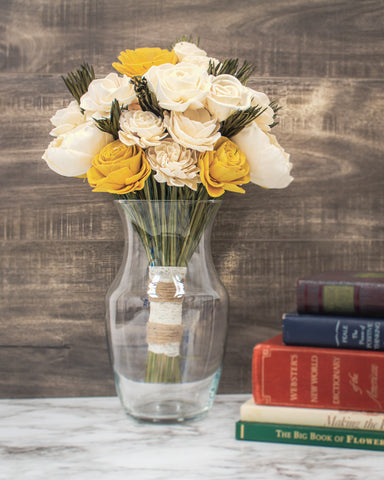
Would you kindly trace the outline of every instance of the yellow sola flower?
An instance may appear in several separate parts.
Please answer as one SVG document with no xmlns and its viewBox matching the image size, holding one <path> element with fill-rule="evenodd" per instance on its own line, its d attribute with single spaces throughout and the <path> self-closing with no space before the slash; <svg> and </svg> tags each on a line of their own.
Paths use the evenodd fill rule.
<svg viewBox="0 0 384 480">
<path fill-rule="evenodd" d="M 98 192 L 105 192 L 117 194 L 123 194 L 140 190 L 144 187 L 145 182 L 151 173 L 151 169 L 142 149 L 136 145 L 132 146 L 125 146 L 120 140 L 116 140 L 105 146 L 93 160 L 91 168 L 87 172 L 88 183 L 93 187 L 93 191 Z"/>
<path fill-rule="evenodd" d="M 139 48 L 135 50 L 126 50 L 121 52 L 118 58 L 121 63 L 114 62 L 112 65 L 119 73 L 124 74 L 130 77 L 143 75 L 154 65 L 158 66 L 167 63 L 176 64 L 178 60 L 174 50 L 170 51 L 158 48 Z"/>
<path fill-rule="evenodd" d="M 216 143 L 213 151 L 207 151 L 200 154 L 198 164 L 200 171 L 200 178 L 207 191 L 211 197 L 218 197 L 224 194 L 225 190 L 240 193 L 245 193 L 244 189 L 238 186 L 250 182 L 249 167 L 245 156 L 234 143 L 225 137 L 221 137 Z"/>
</svg>

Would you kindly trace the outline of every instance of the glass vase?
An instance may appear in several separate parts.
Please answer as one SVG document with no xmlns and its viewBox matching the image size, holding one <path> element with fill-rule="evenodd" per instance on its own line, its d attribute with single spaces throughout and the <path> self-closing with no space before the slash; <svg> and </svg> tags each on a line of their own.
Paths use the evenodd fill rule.
<svg viewBox="0 0 384 480">
<path fill-rule="evenodd" d="M 114 372 L 116 388 L 125 412 L 139 420 L 158 422 L 179 422 L 196 418 L 206 413 L 212 406 L 219 382 L 226 340 L 228 319 L 228 296 L 216 273 L 211 256 L 210 239 L 213 221 L 220 204 L 218 200 L 197 201 L 179 200 L 158 201 L 142 200 L 120 200 L 115 202 L 123 222 L 125 237 L 125 248 L 123 262 L 117 275 L 107 294 L 107 332 L 111 362 Z"/>
</svg>

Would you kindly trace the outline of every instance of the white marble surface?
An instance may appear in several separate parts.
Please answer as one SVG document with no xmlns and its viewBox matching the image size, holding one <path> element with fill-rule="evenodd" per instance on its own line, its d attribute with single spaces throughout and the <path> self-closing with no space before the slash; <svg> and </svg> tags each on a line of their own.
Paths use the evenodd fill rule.
<svg viewBox="0 0 384 480">
<path fill-rule="evenodd" d="M 169 480 L 173 479 L 190 480 L 227 480 L 322 479 L 326 480 L 380 478 L 384 476 L 384 452 L 333 448 L 300 446 L 237 441 L 234 437 L 235 423 L 239 416 L 239 406 L 249 395 L 219 395 L 212 410 L 205 418 L 182 425 L 153 425 L 138 423 L 124 415 L 117 397 L 15 400 L 0 400 L 0 480 L 73 480 Z"/>
</svg>

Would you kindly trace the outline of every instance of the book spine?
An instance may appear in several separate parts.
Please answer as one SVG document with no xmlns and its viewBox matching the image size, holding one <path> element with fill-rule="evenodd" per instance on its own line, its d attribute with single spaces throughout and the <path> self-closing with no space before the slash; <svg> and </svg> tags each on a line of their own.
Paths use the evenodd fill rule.
<svg viewBox="0 0 384 480">
<path fill-rule="evenodd" d="M 384 432 L 384 414 L 353 411 L 348 411 L 325 409 L 304 408 L 261 405 L 251 404 L 247 402 L 240 407 L 240 420 L 247 422 L 258 422 L 308 426 L 319 427 L 326 427 L 331 429 L 338 428 L 362 430 Z"/>
<path fill-rule="evenodd" d="M 336 314 L 356 316 L 379 317 L 384 316 L 384 284 L 360 283 L 336 282 L 320 280 L 312 280 L 300 279 L 297 283 L 296 295 L 297 301 L 297 311 L 300 313 L 323 314 Z"/>
<path fill-rule="evenodd" d="M 380 352 L 356 350 L 293 346 L 263 342 L 254 348 L 253 356 L 252 375 L 253 395 L 255 403 L 263 405 L 275 405 L 301 407 L 382 412 L 384 405 L 384 384 L 381 380 L 384 376 L 384 354 Z"/>
<path fill-rule="evenodd" d="M 369 350 L 384 350 L 384 320 L 382 319 L 325 315 L 297 314 L 292 313 L 283 315 L 283 340 L 286 345 L 305 345 L 320 346 L 334 348 L 343 348 Z"/>
<path fill-rule="evenodd" d="M 362 430 L 332 429 L 321 427 L 304 426 L 239 421 L 236 424 L 236 439 L 243 440 L 279 443 L 299 444 L 306 445 L 336 447 L 373 450 L 384 450 L 384 439 L 382 433 Z"/>
</svg>

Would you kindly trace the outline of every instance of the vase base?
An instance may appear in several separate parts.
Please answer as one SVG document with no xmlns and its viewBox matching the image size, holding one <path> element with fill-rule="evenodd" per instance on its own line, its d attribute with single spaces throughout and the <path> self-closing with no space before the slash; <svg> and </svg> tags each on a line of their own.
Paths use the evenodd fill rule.
<svg viewBox="0 0 384 480">
<path fill-rule="evenodd" d="M 179 423 L 198 419 L 205 415 L 212 407 L 219 380 L 221 369 L 209 377 L 199 381 L 178 383 L 177 384 L 151 383 L 132 381 L 121 375 L 115 373 L 116 385 L 120 400 L 125 411 L 128 415 L 140 421 L 155 423 Z"/>
</svg>

